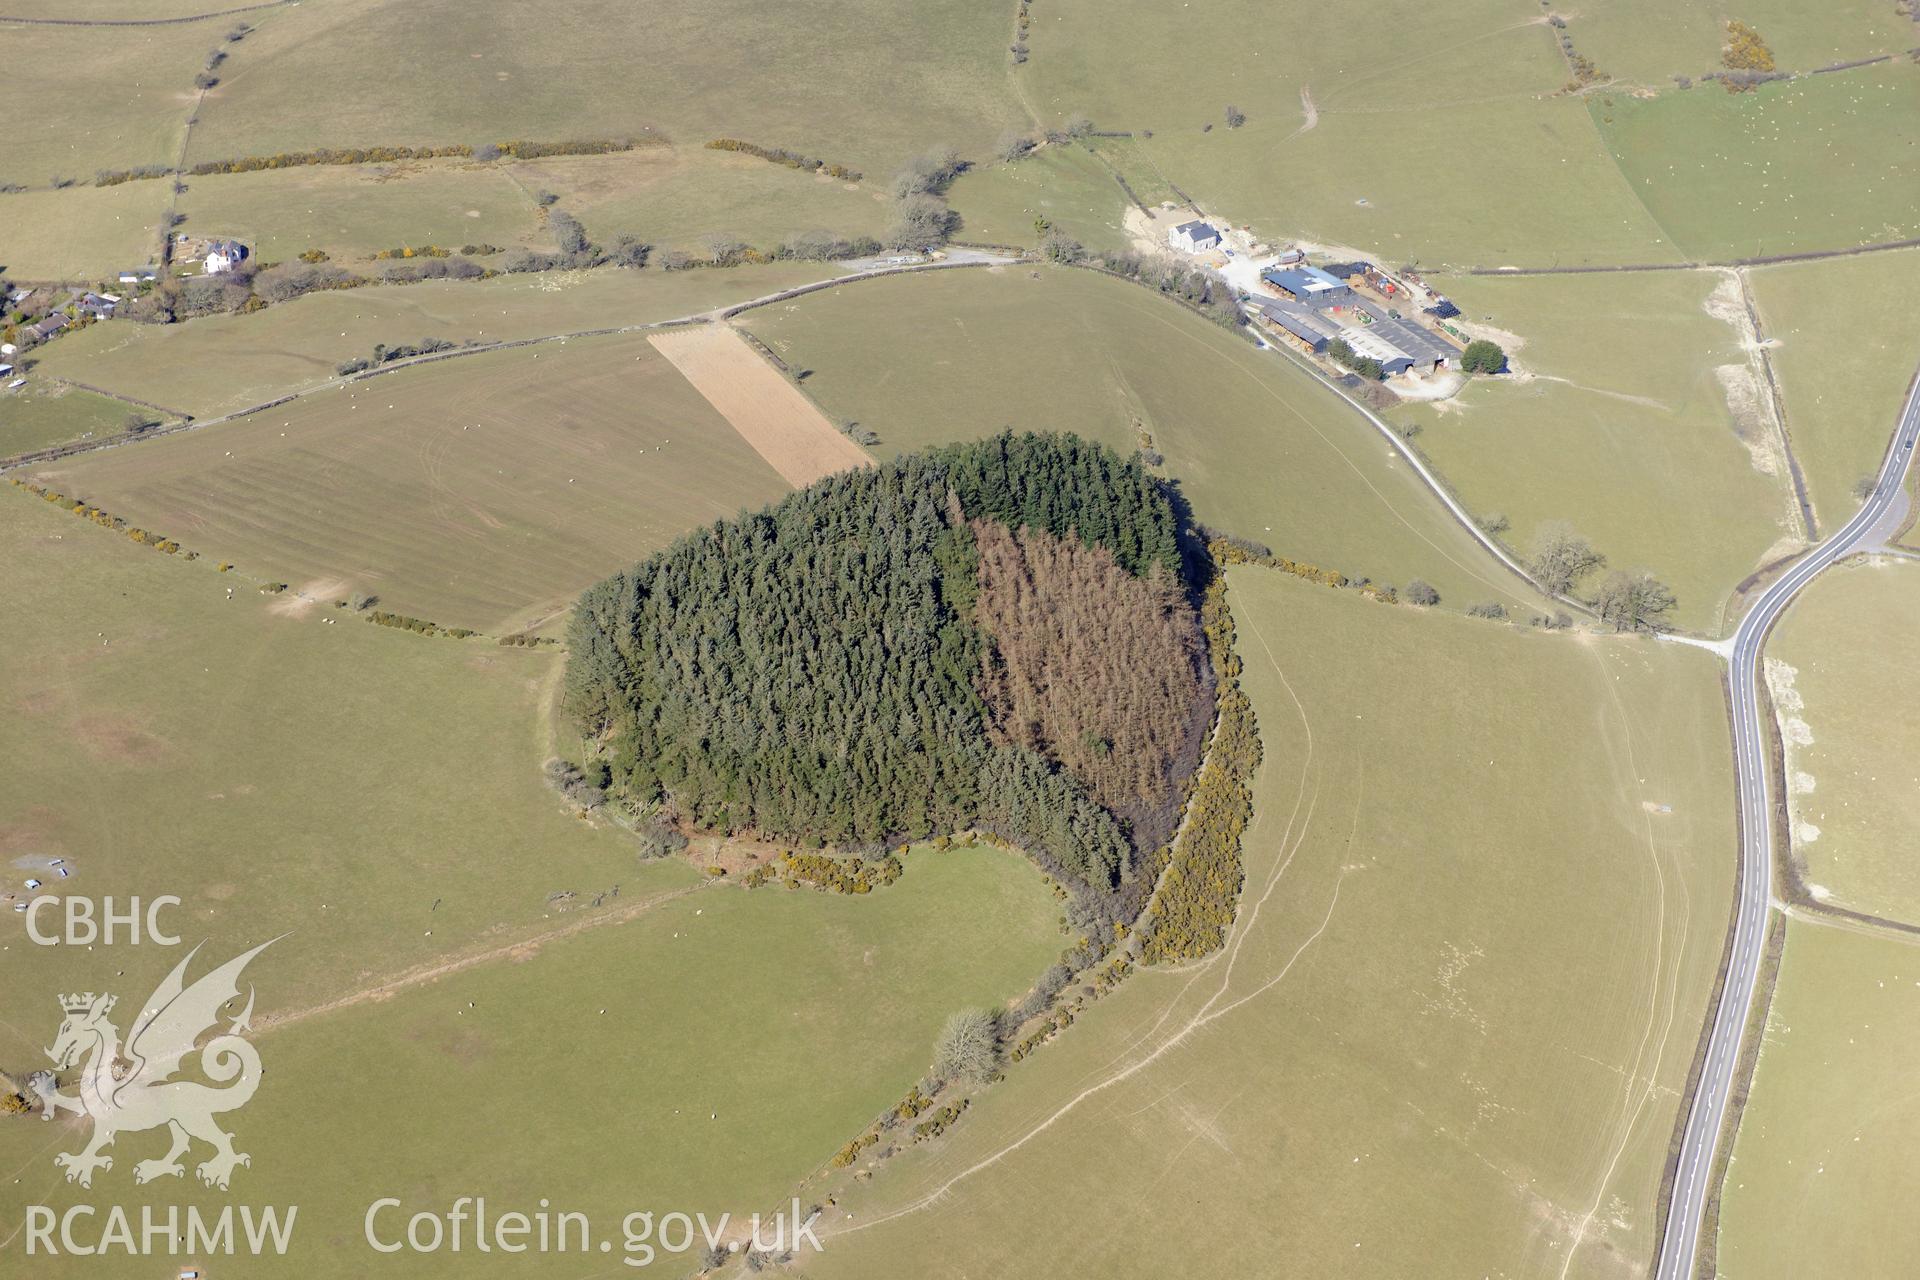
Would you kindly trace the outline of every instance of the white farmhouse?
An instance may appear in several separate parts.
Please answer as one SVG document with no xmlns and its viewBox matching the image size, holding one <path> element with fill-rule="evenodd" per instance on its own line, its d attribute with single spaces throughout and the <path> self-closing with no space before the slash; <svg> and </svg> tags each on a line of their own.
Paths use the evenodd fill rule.
<svg viewBox="0 0 1920 1280">
<path fill-rule="evenodd" d="M 1204 221 L 1191 221 L 1171 228 L 1168 233 L 1168 243 L 1173 250 L 1189 253 L 1199 253 L 1218 249 L 1221 245 L 1221 235 Z"/>
<path fill-rule="evenodd" d="M 206 250 L 204 268 L 205 274 L 216 274 L 230 271 L 244 259 L 247 253 L 245 246 L 236 241 L 223 239 L 210 242 Z"/>
</svg>

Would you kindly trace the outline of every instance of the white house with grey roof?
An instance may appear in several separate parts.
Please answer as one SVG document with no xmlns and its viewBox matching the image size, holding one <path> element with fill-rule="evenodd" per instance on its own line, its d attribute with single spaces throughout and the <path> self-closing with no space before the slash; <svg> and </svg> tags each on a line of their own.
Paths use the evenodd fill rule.
<svg viewBox="0 0 1920 1280">
<path fill-rule="evenodd" d="M 238 265 L 247 255 L 247 247 L 229 238 L 211 241 L 207 247 L 204 264 L 204 274 L 217 274 L 229 271 Z"/>
<path fill-rule="evenodd" d="M 1221 237 L 1218 231 L 1203 221 L 1195 220 L 1175 226 L 1168 231 L 1168 244 L 1174 250 L 1189 253 L 1199 253 L 1215 250 L 1221 247 Z"/>
</svg>

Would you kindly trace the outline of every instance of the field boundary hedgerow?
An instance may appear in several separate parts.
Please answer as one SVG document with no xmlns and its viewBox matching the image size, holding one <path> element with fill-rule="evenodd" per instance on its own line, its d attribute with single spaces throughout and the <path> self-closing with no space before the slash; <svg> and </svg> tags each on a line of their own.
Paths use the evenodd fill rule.
<svg viewBox="0 0 1920 1280">
<path fill-rule="evenodd" d="M 187 549 L 174 539 L 138 526 L 96 505 L 15 475 L 9 477 L 10 484 L 64 511 L 86 519 L 106 530 L 125 533 L 131 541 L 192 562 L 206 559 L 200 551 Z M 491 640 L 500 645 L 514 647 L 536 647 L 546 644 L 556 645 L 560 642 L 519 632 L 495 637 L 471 628 L 440 625 L 427 620 L 372 607 L 372 600 L 324 600 L 295 593 L 315 604 L 329 603 L 373 624 L 426 637 Z M 291 589 L 286 582 L 254 579 L 242 574 L 235 575 L 256 585 L 263 594 L 278 595 Z M 223 575 L 236 572 L 232 562 L 219 561 L 215 570 Z"/>
<path fill-rule="evenodd" d="M 863 175 L 860 171 L 839 163 L 826 161 L 781 147 L 767 147 L 739 139 L 723 137 L 711 140 L 705 144 L 706 149 L 741 153 L 798 170 L 823 173 L 831 177 L 855 183 L 862 181 Z"/>
<path fill-rule="evenodd" d="M 1528 276 L 1712 270 L 1826 260 L 1920 247 L 1920 236 L 1837 249 L 1808 250 L 1782 254 L 1739 258 L 1725 261 L 1704 260 L 1669 263 L 1545 266 L 1464 266 L 1430 269 L 1433 274 L 1463 273 L 1474 276 Z"/>
<path fill-rule="evenodd" d="M 729 306 L 714 313 L 713 319 L 730 320 L 744 312 L 850 283 L 892 275 L 947 269 L 1007 265 L 997 261 L 934 261 L 877 268 L 791 288 L 780 292 Z"/>
<path fill-rule="evenodd" d="M 378 376 L 432 362 L 540 344 L 711 323 L 751 309 L 842 284 L 889 275 L 931 270 L 1005 265 L 1000 259 L 934 262 L 887 267 L 855 272 L 734 304 L 660 321 L 554 333 L 468 346 L 416 356 L 345 375 L 337 375 L 272 399 L 202 420 L 183 414 L 180 422 L 141 433 L 74 442 L 12 456 L 0 457 L 0 473 L 93 452 L 132 444 L 236 420 L 350 382 Z M 127 398 L 102 391 L 113 398 Z"/>
<path fill-rule="evenodd" d="M 1806 485 L 1804 474 L 1794 449 L 1785 400 L 1765 336 L 1763 322 L 1745 270 L 1736 268 L 1731 272 L 1739 287 L 1742 301 L 1751 331 L 1751 338 L 1768 390 L 1773 420 L 1777 427 L 1786 459 L 1793 492 L 1801 517 L 1805 539 L 1809 545 L 1819 542 L 1816 518 Z"/>
<path fill-rule="evenodd" d="M 474 159 L 485 164 L 497 159 L 528 160 L 554 157 L 616 154 L 634 150 L 672 147 L 665 135 L 650 134 L 637 138 L 550 141 L 510 140 L 487 144 L 393 145 L 316 149 L 201 161 L 187 168 L 184 163 L 185 143 L 180 162 L 173 166 L 147 165 L 124 169 L 98 171 L 91 185 L 99 188 L 168 177 L 232 175 L 307 167 L 351 166 L 431 159 Z"/>
<path fill-rule="evenodd" d="M 672 145 L 664 135 L 651 134 L 638 138 L 551 141 L 511 140 L 491 144 L 395 145 L 352 148 L 324 148 L 199 162 L 184 171 L 189 176 L 232 174 L 313 166 L 342 166 L 393 162 L 412 159 L 462 158 L 487 160 L 501 158 L 524 160 L 560 156 L 613 154 L 639 149 Z M 491 157 L 479 154 L 488 147 L 495 153 Z"/>
<path fill-rule="evenodd" d="M 1252 813 L 1252 780 L 1262 756 L 1257 720 L 1239 681 L 1241 662 L 1234 649 L 1235 629 L 1226 594 L 1223 557 L 1216 557 L 1214 576 L 1205 589 L 1201 607 L 1202 627 L 1215 684 L 1215 720 L 1204 759 L 1194 772 L 1178 830 L 1161 852 L 1154 891 L 1136 925 L 1144 936 L 1139 951 L 1142 964 L 1174 964 L 1203 958 L 1219 950 L 1234 921 L 1244 880 L 1241 840 Z"/>
</svg>

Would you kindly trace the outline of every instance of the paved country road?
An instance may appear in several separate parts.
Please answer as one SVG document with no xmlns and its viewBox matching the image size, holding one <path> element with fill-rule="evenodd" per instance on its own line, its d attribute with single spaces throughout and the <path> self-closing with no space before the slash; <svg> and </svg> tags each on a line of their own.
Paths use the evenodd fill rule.
<svg viewBox="0 0 1920 1280">
<path fill-rule="evenodd" d="M 1769 796 L 1768 750 L 1760 719 L 1757 687 L 1767 634 L 1798 592 L 1827 567 L 1856 550 L 1870 547 L 1894 533 L 1905 511 L 1904 486 L 1920 431 L 1920 379 L 1918 375 L 1909 390 L 1871 497 L 1846 525 L 1808 552 L 1761 593 L 1740 624 L 1729 645 L 1733 732 L 1740 818 L 1741 872 L 1732 951 L 1718 1006 L 1714 1009 L 1705 1061 L 1684 1130 L 1656 1275 L 1661 1280 L 1691 1280 L 1695 1269 L 1703 1213 L 1757 979 L 1771 891 L 1773 812 Z"/>
</svg>

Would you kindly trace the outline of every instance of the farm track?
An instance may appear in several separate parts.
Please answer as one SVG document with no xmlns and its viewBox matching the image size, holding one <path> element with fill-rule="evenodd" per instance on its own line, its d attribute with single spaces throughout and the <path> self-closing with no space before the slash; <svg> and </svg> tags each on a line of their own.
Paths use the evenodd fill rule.
<svg viewBox="0 0 1920 1280">
<path fill-rule="evenodd" d="M 1559 1280 L 1566 1280 L 1599 1212 L 1620 1164 L 1647 1108 L 1661 1091 L 1660 1076 L 1681 999 L 1680 980 L 1684 964 L 1677 955 L 1668 966 L 1668 866 L 1663 864 L 1651 812 L 1643 809 L 1641 819 L 1646 853 L 1652 879 L 1652 955 L 1646 999 L 1647 1022 L 1628 1068 L 1623 1075 L 1619 1112 L 1610 1128 L 1613 1139 L 1607 1162 L 1595 1184 L 1593 1198 L 1577 1226 L 1562 1261 Z M 1628 778 L 1643 777 L 1634 750 L 1634 721 L 1614 681 L 1607 680 L 1605 664 L 1596 652 L 1588 651 L 1598 673 L 1595 680 L 1607 695 L 1619 722 Z M 1690 926 L 1691 902 L 1677 857 L 1669 854 L 1678 900 L 1673 936 L 1683 946 Z M 1660 989 L 1664 972 L 1665 990 Z"/>
<path fill-rule="evenodd" d="M 997 1164 L 1045 1133 L 1085 1102 L 1147 1069 L 1207 1026 L 1283 983 L 1303 954 L 1327 931 L 1337 907 L 1346 872 L 1336 877 L 1324 914 L 1278 969 L 1257 986 L 1225 1004 L 1219 1003 L 1229 992 L 1243 946 L 1257 924 L 1262 909 L 1276 891 L 1310 831 L 1315 805 L 1307 799 L 1314 760 L 1312 721 L 1256 625 L 1252 630 L 1294 704 L 1306 744 L 1293 812 L 1279 842 L 1279 854 L 1258 899 L 1236 920 L 1228 946 L 1198 965 L 1156 1022 L 1113 1062 L 1131 1055 L 1133 1060 L 1093 1080 L 1028 1130 L 899 1208 L 844 1228 L 839 1234 L 849 1235 L 921 1212 L 939 1202 L 959 1183 Z M 1222 960 L 1226 965 L 1209 997 L 1179 1027 L 1150 1048 L 1144 1046 L 1163 1027 L 1180 999 L 1200 980 L 1220 967 Z M 1359 814 L 1362 788 L 1356 793 L 1355 822 Z M 1303 803 L 1307 809 L 1303 822 L 1300 811 Z"/>
<path fill-rule="evenodd" d="M 627 923 L 658 907 L 708 888 L 715 881 L 703 880 L 695 884 L 659 893 L 620 907 L 594 911 L 573 922 L 479 950 L 444 958 L 419 965 L 328 1001 L 256 1019 L 255 1032 L 261 1035 L 320 1015 L 367 1003 L 385 1000 L 407 990 L 499 960 L 532 953 L 551 942 L 563 940 L 594 929 Z"/>
<path fill-rule="evenodd" d="M 132 437 L 122 435 L 94 441 L 77 442 L 0 459 L 0 475 L 7 471 L 157 439 L 241 419 L 317 393 L 429 363 L 518 348 L 577 339 L 660 331 L 682 326 L 719 323 L 741 313 L 847 283 L 906 273 L 1008 265 L 1016 259 L 1006 255 L 964 249 L 945 261 L 862 270 L 699 312 L 659 321 L 563 332 L 496 342 L 476 344 L 399 360 L 354 374 L 333 377 L 253 405 L 205 419 L 190 419 Z M 142 401 L 73 382 L 76 387 L 148 407 Z"/>
<path fill-rule="evenodd" d="M 1418 451 L 1388 423 L 1372 410 L 1348 394 L 1317 367 L 1281 344 L 1270 344 L 1269 348 L 1305 371 L 1364 418 L 1387 442 L 1397 455 L 1406 461 L 1428 490 L 1435 495 L 1454 519 L 1478 545 L 1526 585 L 1546 599 L 1557 601 L 1590 618 L 1597 616 L 1591 606 L 1575 598 L 1548 592 L 1516 557 L 1479 525 Z"/>
</svg>

